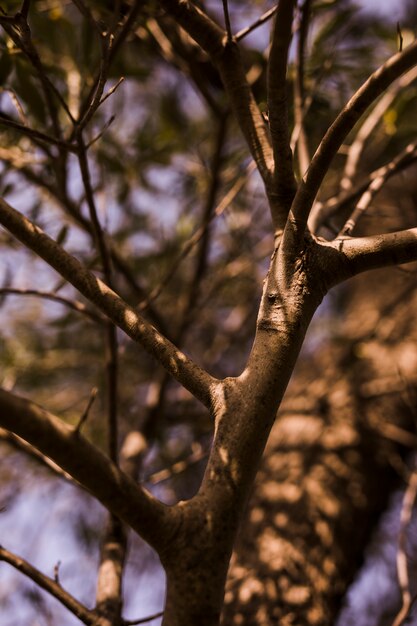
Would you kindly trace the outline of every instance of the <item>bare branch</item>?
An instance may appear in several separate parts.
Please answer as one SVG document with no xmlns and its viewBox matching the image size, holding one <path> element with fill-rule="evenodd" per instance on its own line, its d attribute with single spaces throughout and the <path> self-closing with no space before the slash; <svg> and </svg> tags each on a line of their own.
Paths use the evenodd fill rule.
<svg viewBox="0 0 417 626">
<path fill-rule="evenodd" d="M 308 31 L 310 12 L 310 0 L 305 0 L 301 8 L 301 16 L 298 31 L 296 55 L 296 74 L 294 82 L 294 111 L 295 125 L 293 133 L 297 138 L 297 150 L 300 174 L 302 177 L 308 169 L 310 159 L 307 137 L 305 132 L 304 123 L 305 108 L 304 103 L 304 64 L 305 48 Z"/>
<path fill-rule="evenodd" d="M 326 243 L 327 246 L 331 247 L 339 252 L 341 262 L 345 267 L 347 275 L 344 278 L 355 275 L 368 270 L 397 265 L 405 263 L 412 262 L 417 260 L 417 228 L 414 228 L 386 234 L 358 238 L 342 237 L 338 238 L 331 242 Z"/>
<path fill-rule="evenodd" d="M 87 317 L 96 323 L 102 325 L 106 322 L 106 318 L 88 308 L 81 302 L 74 300 L 49 292 L 30 289 L 20 289 L 5 287 L 0 289 L 0 296 L 14 295 L 25 296 L 32 296 L 57 302 Z"/>
<path fill-rule="evenodd" d="M 99 615 L 95 612 L 88 609 L 65 590 L 61 586 L 57 581 L 45 575 L 22 558 L 0 546 L 0 560 L 8 563 L 22 573 L 55 598 L 73 614 L 85 624 L 91 626 L 99 626 Z"/>
<path fill-rule="evenodd" d="M 390 84 L 406 71 L 417 64 L 417 40 L 400 53 L 396 54 L 371 75 L 368 79 L 352 97 L 326 133 L 313 157 L 309 170 L 300 185 L 293 203 L 292 215 L 288 228 L 293 231 L 298 241 L 302 240 L 309 213 L 319 188 L 327 172 L 331 162 L 347 135 L 367 108 L 385 91 Z"/>
<path fill-rule="evenodd" d="M 82 427 L 87 420 L 91 409 L 96 398 L 98 391 L 97 387 L 93 387 L 91 391 L 89 399 L 87 403 L 87 405 L 80 418 L 78 423 L 75 428 L 75 433 L 80 433 Z"/>
<path fill-rule="evenodd" d="M 224 14 L 227 37 L 228 41 L 231 42 L 233 38 L 231 27 L 229 11 L 228 6 L 228 0 L 222 0 L 223 4 L 223 8 Z"/>
<path fill-rule="evenodd" d="M 149 616 L 147 616 L 147 617 L 135 620 L 123 620 L 122 625 L 123 626 L 134 626 L 146 623 L 153 620 L 163 616 L 164 612 L 162 611 Z"/>
<path fill-rule="evenodd" d="M 1 428 L 0 429 L 0 440 L 5 442 L 27 455 L 51 471 L 60 478 L 77 485 L 80 486 L 71 476 L 50 459 L 41 453 L 35 448 L 25 441 L 13 433 Z"/>
<path fill-rule="evenodd" d="M 330 218 L 340 212 L 345 211 L 364 195 L 376 180 L 383 176 L 385 183 L 393 176 L 403 171 L 415 162 L 416 158 L 415 151 L 410 150 L 408 146 L 391 161 L 371 173 L 368 178 L 352 189 L 331 198 L 323 203 L 319 202 L 315 203 L 309 217 L 308 224 L 311 232 L 316 233 L 320 227 Z M 417 147 L 417 143 L 409 144 Z"/>
<path fill-rule="evenodd" d="M 380 168 L 378 175 L 372 181 L 367 190 L 361 197 L 350 217 L 346 222 L 340 231 L 339 236 L 350 235 L 359 220 L 367 210 L 377 194 L 385 184 L 389 178 L 399 170 L 412 163 L 417 159 L 417 143 L 413 143 L 408 145 L 404 151 L 384 167 Z"/>
<path fill-rule="evenodd" d="M 352 188 L 353 182 L 362 152 L 368 139 L 376 127 L 387 110 L 395 100 L 400 91 L 412 83 L 417 77 L 417 68 L 412 68 L 389 88 L 377 103 L 364 122 L 361 126 L 356 136 L 349 149 L 343 176 L 340 185 L 341 189 L 348 190 Z"/>
<path fill-rule="evenodd" d="M 264 13 L 262 16 L 249 26 L 244 28 L 235 35 L 234 38 L 237 41 L 239 41 L 255 30 L 257 28 L 265 23 L 272 18 L 275 14 L 277 10 L 278 6 L 275 6 Z"/>
<path fill-rule="evenodd" d="M 275 228 L 283 228 L 292 202 L 295 194 L 296 186 L 294 175 L 292 154 L 290 144 L 288 119 L 287 86 L 286 80 L 289 48 L 292 36 L 292 28 L 295 0 L 280 0 L 276 14 L 268 67 L 268 107 L 269 125 L 271 134 L 274 158 L 274 177 L 273 188 L 269 194 Z"/>
<path fill-rule="evenodd" d="M 50 458 L 82 485 L 107 508 L 137 532 L 151 545 L 158 549 L 168 541 L 172 526 L 174 512 L 154 498 L 124 473 L 102 453 L 71 427 L 58 418 L 37 405 L 29 401 L 4 390 L 0 389 L 0 426 L 14 433 L 38 449 L 46 456 Z"/>
<path fill-rule="evenodd" d="M 219 71 L 230 101 L 233 111 L 267 188 L 272 181 L 273 163 L 273 155 L 270 143 L 269 132 L 246 78 L 246 74 L 236 41 L 227 41 L 224 31 L 196 6 L 190 2 L 182 2 L 178 0 L 162 0 L 161 4 L 176 21 L 202 48 L 209 55 Z"/>
<path fill-rule="evenodd" d="M 209 221 L 198 228 L 197 230 L 184 245 L 177 258 L 173 262 L 170 269 L 160 283 L 156 286 L 145 300 L 138 306 L 139 310 L 143 310 L 147 308 L 149 304 L 156 300 L 162 292 L 164 288 L 172 278 L 181 263 L 198 243 L 204 235 L 206 229 L 214 218 L 219 216 L 229 207 L 231 203 L 246 183 L 248 176 L 254 172 L 256 166 L 252 160 L 243 174 L 239 176 L 228 192 L 211 213 Z"/>
<path fill-rule="evenodd" d="M 68 151 L 76 154 L 78 149 L 74 144 L 56 138 L 26 126 L 15 121 L 10 118 L 0 114 L 0 125 L 11 128 L 32 139 L 38 141 L 46 143 L 48 145 L 55 145 Z"/>
<path fill-rule="evenodd" d="M 198 366 L 144 319 L 140 314 L 125 303 L 122 298 L 89 271 L 76 259 L 68 253 L 38 227 L 6 203 L 4 199 L 0 199 L 0 223 L 29 248 L 35 252 L 104 313 L 133 340 L 139 343 L 162 364 L 167 371 L 206 406 L 210 407 L 215 386 L 218 381 Z"/>
</svg>

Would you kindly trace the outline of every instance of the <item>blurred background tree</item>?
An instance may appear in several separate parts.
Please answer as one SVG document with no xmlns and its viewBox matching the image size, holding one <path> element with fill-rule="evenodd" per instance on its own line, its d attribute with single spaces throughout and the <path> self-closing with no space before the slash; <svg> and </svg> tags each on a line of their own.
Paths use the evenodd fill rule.
<svg viewBox="0 0 417 626">
<path fill-rule="evenodd" d="M 173 341 L 219 378 L 240 372 L 250 351 L 263 278 L 273 243 L 264 192 L 228 106 L 217 71 L 186 34 L 154 3 L 31 1 L 28 32 L 10 17 L 30 6 L 28 2 L 3 2 L 0 71 L 0 192 L 91 269 L 110 278 L 120 294 Z M 253 506 L 242 531 L 228 583 L 226 624 L 325 624 L 334 621 L 347 586 L 361 562 L 369 534 L 393 487 L 415 471 L 404 451 L 415 448 L 415 397 L 417 357 L 414 317 L 416 276 L 410 266 L 361 277 L 329 294 L 317 315 L 266 456 Z M 82 431 L 106 452 L 113 426 L 102 417 L 111 400 L 111 379 L 117 353 L 118 446 L 129 456 L 132 445 L 137 456 L 134 471 L 167 503 L 190 497 L 198 487 L 212 433 L 207 413 L 144 353 L 118 332 L 110 342 L 107 322 L 49 267 L 0 231 L 0 355 L 2 386 L 33 398 L 75 426 L 90 406 Z M 106 540 L 104 509 L 43 460 L 27 453 L 21 441 L 2 430 L 0 541 L 48 573 L 88 606 L 94 603 L 97 570 Z M 406 42 L 416 28 L 414 2 L 408 2 L 393 23 L 346 0 L 302 3 L 294 39 L 288 88 L 294 95 L 292 143 L 301 172 L 335 114 L 370 72 L 398 48 L 400 37 Z M 384 96 L 337 157 L 311 218 L 323 237 L 341 230 L 370 173 L 393 161 L 414 140 L 417 128 L 415 71 L 410 72 Z M 2 624 L 77 624 L 78 620 L 7 564 L 0 568 Z M 266 54 L 274 2 L 229 3 L 230 16 L 244 51 L 247 76 L 261 108 L 266 111 Z M 416 223 L 415 146 L 382 190 L 357 227 L 362 234 L 397 229 Z M 158 612 L 163 604 L 163 572 L 149 547 L 130 535 L 125 573 L 124 615 L 132 619 Z M 342 613 L 339 623 L 391 624 L 402 603 L 393 565 L 385 572 L 384 602 L 375 602 L 376 590 L 366 589 L 374 615 Z M 83 149 L 88 159 L 88 174 L 79 158 L 65 149 L 74 117 L 83 113 Z M 113 268 L 103 268 L 89 199 L 93 194 Z M 205 2 L 205 8 L 222 20 L 222 3 Z M 309 31 L 302 34 L 305 7 L 310 11 Z"/>
</svg>

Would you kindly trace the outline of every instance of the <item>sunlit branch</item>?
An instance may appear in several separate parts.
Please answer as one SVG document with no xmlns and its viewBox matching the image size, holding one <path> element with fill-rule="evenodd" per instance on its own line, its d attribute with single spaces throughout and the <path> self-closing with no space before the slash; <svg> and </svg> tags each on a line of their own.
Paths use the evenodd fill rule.
<svg viewBox="0 0 417 626">
<path fill-rule="evenodd" d="M 274 173 L 273 186 L 269 194 L 274 224 L 277 229 L 284 227 L 288 212 L 295 194 L 296 186 L 294 175 L 292 154 L 290 146 L 287 94 L 287 76 L 288 52 L 292 37 L 292 29 L 295 0 L 280 0 L 275 19 L 268 66 L 268 116 L 274 156 Z"/>
<path fill-rule="evenodd" d="M 267 11 L 258 19 L 249 26 L 244 28 L 237 33 L 234 37 L 235 41 L 239 41 L 272 18 L 275 14 L 277 10 L 277 5 Z"/>
<path fill-rule="evenodd" d="M 408 147 L 391 161 L 371 173 L 368 178 L 352 189 L 331 198 L 324 203 L 316 202 L 313 207 L 308 221 L 308 225 L 311 232 L 316 233 L 323 224 L 332 217 L 352 206 L 372 186 L 373 182 L 383 176 L 385 183 L 393 176 L 401 172 L 414 163 L 417 157 L 415 150 L 410 150 Z M 413 144 L 416 148 L 416 143 Z"/>
<path fill-rule="evenodd" d="M 290 230 L 296 230 L 296 237 L 298 241 L 302 240 L 307 219 L 318 190 L 327 172 L 333 158 L 348 134 L 364 112 L 385 90 L 395 80 L 406 71 L 417 64 L 417 40 L 402 52 L 395 55 L 371 75 L 358 91 L 353 95 L 324 136 L 313 158 L 308 171 L 300 185 L 294 200 L 292 211 L 293 215 L 292 221 L 289 225 Z"/>
<path fill-rule="evenodd" d="M 357 238 L 341 237 L 325 244 L 339 251 L 341 261 L 349 277 L 368 270 L 398 265 L 405 263 L 412 262 L 417 260 L 417 228 L 413 228 L 391 233 Z"/>
<path fill-rule="evenodd" d="M 68 253 L 38 227 L 6 203 L 4 199 L 0 199 L 0 223 L 29 248 L 35 252 L 104 313 L 133 340 L 139 343 L 162 364 L 167 371 L 206 406 L 211 407 L 213 387 L 217 381 L 179 350 L 165 337 L 152 326 L 136 311 L 127 305 L 122 298 L 89 271 L 76 259 Z"/>
<path fill-rule="evenodd" d="M 98 324 L 102 325 L 106 322 L 106 318 L 96 313 L 87 307 L 81 302 L 60 296 L 56 294 L 49 292 L 30 289 L 20 289 L 4 287 L 0 289 L 0 296 L 16 295 L 21 296 L 30 296 L 57 302 L 86 317 Z"/>
<path fill-rule="evenodd" d="M 107 457 L 74 429 L 55 416 L 32 402 L 4 390 L 0 389 L 0 426 L 14 433 L 29 443 L 67 472 L 107 508 L 137 532 L 151 545 L 158 548 L 168 540 L 174 513 L 167 507 L 155 499 L 128 476 L 117 468 Z"/>
<path fill-rule="evenodd" d="M 381 98 L 367 117 L 357 133 L 356 136 L 349 149 L 344 171 L 340 186 L 342 190 L 349 190 L 352 188 L 360 158 L 364 149 L 366 142 L 387 111 L 398 95 L 400 91 L 412 83 L 417 77 L 417 68 L 413 68 L 403 76 L 390 87 Z"/>
<path fill-rule="evenodd" d="M 70 594 L 62 588 L 60 584 L 53 579 L 45 575 L 22 558 L 0 546 L 0 560 L 8 563 L 13 567 L 29 578 L 39 586 L 50 594 L 55 598 L 73 614 L 85 624 L 89 626 L 99 626 L 99 615 L 95 612 L 88 609 Z"/>
<path fill-rule="evenodd" d="M 384 167 L 379 169 L 379 174 L 373 179 L 366 192 L 360 198 L 353 212 L 340 231 L 339 235 L 350 235 L 360 219 L 367 210 L 375 197 L 385 184 L 389 178 L 401 169 L 417 160 L 417 144 L 413 143 L 408 145 L 404 151 Z"/>
</svg>

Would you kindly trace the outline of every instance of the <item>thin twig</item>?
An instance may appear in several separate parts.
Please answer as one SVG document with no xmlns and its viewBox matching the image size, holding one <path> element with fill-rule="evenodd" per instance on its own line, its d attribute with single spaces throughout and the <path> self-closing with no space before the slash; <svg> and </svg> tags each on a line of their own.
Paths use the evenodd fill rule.
<svg viewBox="0 0 417 626">
<path fill-rule="evenodd" d="M 397 27 L 398 45 L 398 50 L 400 53 L 403 49 L 403 38 L 401 29 L 400 24 L 401 23 L 397 22 Z"/>
<path fill-rule="evenodd" d="M 403 89 L 410 85 L 417 77 L 417 67 L 410 70 L 394 83 L 384 94 L 366 118 L 364 122 L 359 129 L 354 140 L 349 148 L 343 175 L 340 184 L 341 190 L 349 190 L 353 187 L 353 182 L 361 156 L 366 145 L 368 139 L 400 92 Z"/>
<path fill-rule="evenodd" d="M 72 477 L 69 473 L 65 472 L 62 468 L 49 458 L 44 455 L 31 445 L 13 433 L 2 428 L 0 428 L 0 440 L 5 442 L 13 446 L 18 450 L 24 453 L 51 471 L 59 477 L 64 479 L 72 484 L 76 484 L 81 487 Z"/>
<path fill-rule="evenodd" d="M 294 112 L 297 141 L 297 148 L 300 176 L 303 176 L 308 167 L 310 160 L 307 137 L 305 131 L 304 122 L 305 110 L 304 101 L 305 97 L 304 90 L 304 65 L 305 49 L 308 31 L 310 12 L 310 0 L 305 0 L 301 8 L 301 16 L 298 31 L 296 54 L 296 73 L 294 83 Z"/>
<path fill-rule="evenodd" d="M 163 611 L 156 613 L 147 617 L 136 620 L 123 620 L 122 623 L 123 626 L 134 626 L 146 623 L 153 620 L 163 616 L 164 615 L 164 611 Z"/>
<path fill-rule="evenodd" d="M 264 13 L 262 16 L 249 26 L 244 28 L 237 33 L 234 37 L 235 41 L 239 41 L 255 30 L 257 28 L 265 23 L 272 18 L 275 14 L 277 10 L 278 6 L 275 6 Z"/>
<path fill-rule="evenodd" d="M 0 296 L 14 295 L 25 296 L 32 296 L 57 302 L 87 317 L 98 324 L 102 325 L 106 322 L 106 318 L 88 308 L 81 302 L 60 296 L 50 292 L 28 289 L 21 289 L 5 287 L 0 288 Z"/>
<path fill-rule="evenodd" d="M 326 133 L 313 157 L 305 179 L 300 184 L 292 208 L 295 220 L 287 224 L 288 228 L 283 241 L 283 249 L 288 245 L 294 248 L 295 240 L 298 245 L 302 243 L 305 228 L 313 202 L 334 157 L 347 136 L 366 109 L 402 74 L 417 64 L 417 42 L 413 42 L 401 53 L 397 53 L 373 73 L 351 98 Z"/>
<path fill-rule="evenodd" d="M 2 114 L 0 114 L 0 125 L 8 127 L 18 131 L 29 138 L 43 142 L 51 145 L 55 145 L 73 153 L 77 153 L 78 149 L 77 146 L 72 143 L 59 139 L 21 124 Z"/>
<path fill-rule="evenodd" d="M 172 278 L 181 263 L 193 249 L 203 236 L 206 229 L 213 219 L 220 216 L 230 205 L 240 191 L 244 186 L 250 174 L 254 172 L 256 168 L 254 161 L 251 161 L 244 172 L 235 182 L 227 193 L 216 207 L 211 214 L 209 222 L 198 229 L 184 245 L 176 260 L 171 264 L 171 268 L 160 282 L 152 291 L 147 298 L 139 304 L 138 309 L 142 310 L 146 309 L 149 305 L 157 299 L 162 292 L 164 288 Z"/>
<path fill-rule="evenodd" d="M 355 227 L 357 223 L 366 211 L 377 194 L 385 184 L 389 178 L 399 170 L 409 165 L 417 160 L 417 143 L 410 143 L 405 150 L 389 163 L 380 169 L 378 175 L 374 177 L 366 192 L 362 195 L 353 212 L 342 228 L 338 236 L 350 235 Z"/>
<path fill-rule="evenodd" d="M 228 42 L 232 42 L 233 36 L 231 28 L 230 18 L 228 6 L 228 0 L 222 0 L 223 4 L 223 6 L 224 16 Z"/>
<path fill-rule="evenodd" d="M 97 623 L 99 616 L 97 613 L 88 609 L 70 594 L 62 588 L 60 584 L 53 579 L 45 575 L 22 558 L 0 546 L 0 561 L 5 561 L 29 578 L 39 586 L 53 596 L 73 614 L 85 624 L 91 626 Z"/>
<path fill-rule="evenodd" d="M 99 103 L 100 105 L 104 103 L 112 94 L 116 92 L 116 91 L 125 79 L 125 77 L 123 76 L 119 78 L 119 79 L 114 86 L 110 89 L 108 91 L 101 99 Z"/>
<path fill-rule="evenodd" d="M 80 432 L 82 427 L 87 420 L 91 409 L 96 398 L 98 391 L 97 387 L 93 387 L 90 393 L 90 396 L 86 407 L 80 418 L 78 423 L 75 428 L 74 432 L 78 435 Z"/>
</svg>

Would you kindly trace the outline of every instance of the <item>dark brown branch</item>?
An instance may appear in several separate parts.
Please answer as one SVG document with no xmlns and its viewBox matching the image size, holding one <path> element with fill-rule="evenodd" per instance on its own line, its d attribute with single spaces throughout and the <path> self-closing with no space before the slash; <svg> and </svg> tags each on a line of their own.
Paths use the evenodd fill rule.
<svg viewBox="0 0 417 626">
<path fill-rule="evenodd" d="M 310 0 L 305 0 L 301 8 L 301 16 L 298 30 L 296 60 L 296 73 L 294 83 L 294 109 L 295 125 L 298 129 L 296 133 L 297 139 L 297 148 L 300 176 L 304 175 L 308 168 L 310 160 L 307 137 L 305 132 L 304 123 L 305 108 L 304 103 L 305 96 L 304 91 L 304 73 L 305 49 L 308 31 L 310 12 Z"/>
<path fill-rule="evenodd" d="M 123 299 L 90 272 L 76 259 L 69 254 L 38 227 L 0 198 L 0 223 L 29 248 L 35 252 L 94 304 L 131 338 L 139 343 L 162 364 L 167 371 L 206 406 L 210 408 L 217 381 L 205 371 L 194 363 L 134 310 L 125 303 Z"/>
<path fill-rule="evenodd" d="M 88 308 L 81 302 L 60 296 L 54 293 L 28 289 L 20 289 L 5 287 L 0 289 L 0 296 L 14 295 L 25 296 L 32 296 L 57 302 L 87 317 L 96 323 L 102 325 L 106 322 L 106 318 Z"/>
<path fill-rule="evenodd" d="M 41 453 L 35 448 L 25 441 L 13 433 L 1 428 L 0 429 L 0 440 L 7 443 L 34 460 L 38 463 L 54 473 L 57 476 L 66 480 L 67 481 L 78 485 L 71 476 L 50 459 Z"/>
<path fill-rule="evenodd" d="M 273 154 L 270 144 L 269 131 L 263 119 L 246 78 L 246 74 L 236 41 L 228 42 L 223 30 L 198 8 L 190 2 L 181 2 L 177 0 L 164 0 L 160 3 L 176 21 L 202 48 L 209 55 L 219 71 L 234 113 L 250 151 L 255 161 L 266 186 L 270 185 L 273 169 Z"/>
<path fill-rule="evenodd" d="M 190 327 L 190 322 L 192 314 L 198 303 L 199 291 L 201 287 L 201 282 L 206 272 L 207 267 L 207 263 L 210 247 L 210 225 L 212 221 L 215 208 L 215 204 L 221 178 L 222 154 L 226 139 L 227 127 L 227 116 L 223 116 L 219 122 L 217 136 L 211 166 L 211 179 L 207 194 L 201 228 L 203 232 L 199 243 L 193 275 L 190 282 L 186 299 L 186 303 L 184 308 L 183 317 L 175 337 L 175 343 L 180 346 L 183 344 L 185 331 Z"/>
<path fill-rule="evenodd" d="M 174 275 L 182 261 L 183 261 L 203 237 L 206 229 L 212 220 L 219 216 L 229 207 L 231 203 L 244 186 L 248 178 L 255 170 L 255 164 L 252 160 L 243 175 L 239 176 L 231 188 L 216 207 L 211 213 L 209 222 L 199 227 L 197 230 L 184 245 L 178 256 L 173 262 L 170 269 L 160 283 L 156 286 L 145 300 L 138 306 L 139 310 L 144 310 L 154 301 L 159 297 L 165 287 Z"/>
<path fill-rule="evenodd" d="M 280 229 L 284 227 L 289 210 L 295 194 L 296 186 L 294 175 L 292 154 L 290 144 L 288 118 L 287 87 L 286 78 L 287 74 L 288 54 L 292 36 L 292 28 L 295 0 L 280 0 L 276 14 L 268 67 L 268 106 L 269 126 L 271 134 L 274 158 L 274 183 L 269 195 L 275 228 Z"/>
<path fill-rule="evenodd" d="M 78 148 L 74 144 L 56 138 L 26 126 L 15 121 L 10 118 L 0 115 L 0 125 L 11 128 L 32 139 L 38 141 L 43 142 L 49 145 L 55 145 L 69 152 L 77 153 Z"/>
<path fill-rule="evenodd" d="M 233 37 L 231 27 L 230 17 L 229 13 L 228 4 L 228 0 L 222 0 L 223 4 L 223 8 L 225 21 L 226 30 L 227 34 L 227 38 L 229 42 L 232 41 Z"/>
<path fill-rule="evenodd" d="M 88 609 L 65 590 L 61 586 L 57 581 L 45 575 L 22 558 L 0 546 L 0 561 L 6 562 L 29 578 L 39 586 L 50 594 L 86 625 L 91 626 L 100 626 L 99 616 L 96 612 Z"/>
<path fill-rule="evenodd" d="M 151 615 L 147 617 L 135 620 L 123 620 L 122 625 L 123 626 L 134 626 L 146 623 L 153 620 L 158 618 L 164 615 L 163 611 Z"/>
<path fill-rule="evenodd" d="M 302 240 L 309 213 L 319 188 L 327 172 L 333 158 L 348 134 L 364 112 L 387 88 L 390 84 L 406 71 L 417 64 L 417 41 L 401 52 L 392 57 L 369 77 L 368 79 L 352 97 L 326 133 L 313 157 L 310 167 L 305 178 L 301 183 L 295 197 L 292 210 L 293 216 L 288 229 L 293 231 L 298 241 Z"/>
<path fill-rule="evenodd" d="M 108 423 L 108 446 L 110 458 L 117 464 L 118 450 L 118 417 L 117 412 L 118 398 L 118 348 L 117 333 L 114 324 L 108 321 L 106 327 L 105 347 L 106 355 L 106 380 Z M 106 283 L 111 288 L 113 287 L 111 259 L 101 225 L 98 216 L 91 180 L 86 150 L 80 133 L 78 139 L 79 151 L 78 156 L 81 174 L 94 235 L 96 246 L 100 256 Z"/>
</svg>

